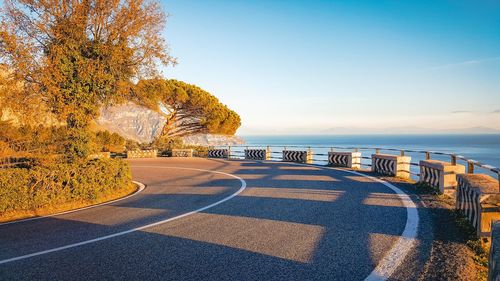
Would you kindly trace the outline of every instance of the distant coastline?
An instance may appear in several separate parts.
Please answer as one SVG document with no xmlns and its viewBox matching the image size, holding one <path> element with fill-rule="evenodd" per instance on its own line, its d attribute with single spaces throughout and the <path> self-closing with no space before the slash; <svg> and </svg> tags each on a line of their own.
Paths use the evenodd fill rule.
<svg viewBox="0 0 500 281">
<path fill-rule="evenodd" d="M 248 135 L 298 135 L 446 135 L 450 134 L 454 135 L 458 134 L 463 135 L 475 135 L 496 134 L 500 134 L 500 129 L 482 126 L 476 127 L 461 128 L 447 129 L 435 129 L 419 127 L 398 127 L 376 128 L 346 127 L 335 127 L 326 129 L 310 128 L 277 129 L 267 130 L 259 128 L 260 129 L 250 128 L 244 128 L 242 133 L 238 134 L 243 136 Z"/>
</svg>

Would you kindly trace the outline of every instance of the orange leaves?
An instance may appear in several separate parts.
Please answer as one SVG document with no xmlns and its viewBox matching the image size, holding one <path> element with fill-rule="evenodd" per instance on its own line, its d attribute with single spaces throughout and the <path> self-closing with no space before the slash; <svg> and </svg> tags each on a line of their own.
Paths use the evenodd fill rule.
<svg viewBox="0 0 500 281">
<path fill-rule="evenodd" d="M 63 120 L 70 114 L 86 120 L 95 118 L 100 107 L 105 104 L 121 102 L 131 98 L 130 93 L 132 82 L 145 78 L 156 77 L 159 64 L 175 63 L 175 59 L 170 56 L 166 42 L 160 35 L 167 18 L 156 1 L 106 0 L 75 0 L 67 1 L 45 0 L 32 1 L 24 0 L 5 0 L 0 23 L 0 60 L 15 74 L 16 79 L 23 82 L 23 90 L 7 98 L 14 101 L 21 101 L 36 96 L 39 101 L 44 101 L 48 109 Z M 10 93 L 0 93 L 5 96 Z"/>
</svg>

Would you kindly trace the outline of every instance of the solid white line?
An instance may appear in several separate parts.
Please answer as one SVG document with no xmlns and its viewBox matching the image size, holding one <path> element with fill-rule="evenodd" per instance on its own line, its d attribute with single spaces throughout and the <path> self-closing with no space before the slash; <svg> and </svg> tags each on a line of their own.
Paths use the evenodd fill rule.
<svg viewBox="0 0 500 281">
<path fill-rule="evenodd" d="M 89 206 L 71 210 L 52 214 L 49 215 L 39 216 L 23 219 L 8 222 L 0 223 L 0 226 L 18 223 L 29 221 L 37 220 L 45 218 L 57 216 L 71 213 L 89 209 L 97 207 L 114 203 L 124 200 L 136 195 L 145 189 L 145 185 L 137 181 L 131 181 L 135 184 L 139 186 L 139 189 L 137 190 L 133 193 L 125 197 L 102 203 Z"/>
<path fill-rule="evenodd" d="M 417 240 L 418 227 L 419 223 L 419 218 L 416 205 L 408 195 L 400 189 L 392 184 L 383 180 L 354 171 L 345 171 L 347 172 L 368 178 L 380 183 L 388 187 L 398 195 L 407 211 L 407 219 L 405 227 L 402 234 L 399 237 L 397 241 L 389 251 L 384 256 L 375 269 L 371 272 L 369 276 L 365 278 L 365 281 L 379 281 L 386 280 L 392 276 L 396 270 L 402 263 L 408 254 L 412 251 L 416 244 Z"/>
<path fill-rule="evenodd" d="M 407 218 L 404 230 L 394 245 L 384 256 L 376 267 L 364 281 L 384 281 L 391 277 L 394 272 L 402 263 L 406 257 L 415 246 L 417 241 L 419 218 L 416 206 L 410 197 L 403 191 L 389 182 L 356 171 L 338 168 L 321 166 L 318 165 L 287 162 L 287 164 L 291 164 L 303 166 L 311 166 L 346 172 L 364 177 L 375 181 L 388 187 L 396 193 L 407 210 Z M 277 161 L 260 161 L 264 163 Z"/>
<path fill-rule="evenodd" d="M 193 211 L 176 216 L 171 218 L 146 225 L 128 230 L 92 239 L 47 250 L 25 255 L 7 259 L 0 261 L 0 264 L 3 264 L 28 258 L 41 255 L 59 251 L 84 245 L 104 240 L 138 231 L 166 223 L 185 217 L 189 216 L 208 209 L 218 205 L 226 201 L 231 199 L 241 193 L 246 187 L 246 182 L 241 178 L 237 176 L 223 172 L 206 170 L 201 169 L 187 168 L 176 167 L 160 166 L 135 166 L 133 167 L 154 168 L 168 168 L 190 170 L 200 171 L 212 173 L 220 174 L 235 178 L 241 182 L 241 186 L 239 190 L 231 195 L 225 198 L 207 206 L 197 209 Z"/>
</svg>

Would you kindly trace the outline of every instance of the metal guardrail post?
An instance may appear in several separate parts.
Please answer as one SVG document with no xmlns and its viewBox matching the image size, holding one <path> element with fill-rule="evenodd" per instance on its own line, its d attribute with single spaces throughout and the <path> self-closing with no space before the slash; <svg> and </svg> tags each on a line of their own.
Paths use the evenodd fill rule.
<svg viewBox="0 0 500 281">
<path fill-rule="evenodd" d="M 400 151 L 400 156 L 405 156 L 405 151 L 403 150 Z"/>
<path fill-rule="evenodd" d="M 376 154 L 380 154 L 380 149 L 378 148 L 376 148 L 375 152 L 376 150 Z"/>
<path fill-rule="evenodd" d="M 468 172 L 469 174 L 473 174 L 474 172 L 474 163 L 470 161 L 468 161 Z"/>
<path fill-rule="evenodd" d="M 231 157 L 231 146 L 228 146 L 228 159 L 232 158 Z"/>
<path fill-rule="evenodd" d="M 430 152 L 425 152 L 426 156 L 425 157 L 426 160 L 430 160 L 431 158 Z"/>
<path fill-rule="evenodd" d="M 456 165 L 457 163 L 457 158 L 455 154 L 452 154 L 451 157 L 451 163 L 452 165 Z"/>
<path fill-rule="evenodd" d="M 355 147 L 354 152 L 359 152 L 359 150 L 360 149 L 356 148 Z"/>
</svg>

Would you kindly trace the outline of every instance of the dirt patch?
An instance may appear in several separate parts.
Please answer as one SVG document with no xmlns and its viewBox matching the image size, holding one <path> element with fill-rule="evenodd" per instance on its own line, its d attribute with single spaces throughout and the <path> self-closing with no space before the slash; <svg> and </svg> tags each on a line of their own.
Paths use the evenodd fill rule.
<svg viewBox="0 0 500 281">
<path fill-rule="evenodd" d="M 473 227 L 459 214 L 455 211 L 454 207 L 455 203 L 454 199 L 446 195 L 438 195 L 434 189 L 424 186 L 418 185 L 411 181 L 388 177 L 383 177 L 383 179 L 389 182 L 394 183 L 409 193 L 417 195 L 431 216 L 433 237 L 429 259 L 425 263 L 418 280 L 487 280 L 487 252 L 481 242 L 476 236 Z"/>
</svg>

